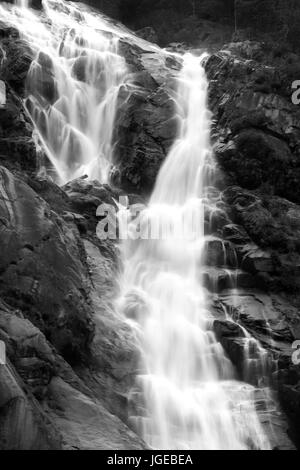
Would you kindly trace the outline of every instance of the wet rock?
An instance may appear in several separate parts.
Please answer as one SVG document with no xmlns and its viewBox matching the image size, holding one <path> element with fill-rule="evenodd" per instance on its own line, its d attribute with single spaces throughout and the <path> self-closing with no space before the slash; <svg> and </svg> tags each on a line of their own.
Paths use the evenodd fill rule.
<svg viewBox="0 0 300 470">
<path fill-rule="evenodd" d="M 99 378 L 94 371 L 90 378 L 86 373 L 84 384 L 80 379 L 46 339 L 44 335 L 28 320 L 24 318 L 21 311 L 12 310 L 9 306 L 0 300 L 0 340 L 5 341 L 7 353 L 7 366 L 0 366 L 0 410 L 2 418 L 0 422 L 0 449 L 50 449 L 73 448 L 86 449 L 90 445 L 96 449 L 109 449 L 112 441 L 115 448 L 143 448 L 141 441 L 118 419 L 110 414 L 106 406 L 106 400 L 98 389 L 94 392 L 90 386 L 93 382 L 93 376 L 105 382 L 105 373 L 102 369 Z M 118 398 L 110 383 L 110 402 Z M 101 340 L 103 332 L 98 332 Z"/>
<path fill-rule="evenodd" d="M 292 223 L 288 224 L 284 213 L 280 213 L 280 205 L 285 212 L 290 208 L 295 206 L 293 204 L 279 198 L 273 198 L 267 195 L 256 194 L 237 187 L 228 187 L 224 193 L 224 197 L 233 210 L 233 214 L 236 222 L 240 223 L 246 230 L 248 235 L 261 246 L 267 246 L 275 249 L 284 251 L 288 249 L 295 237 L 295 227 L 292 227 Z M 273 207 L 277 204 L 277 208 Z"/>
<path fill-rule="evenodd" d="M 12 365 L 8 361 L 8 364 L 0 367 L 0 410 L 1 414 L 0 429 L 0 450 L 44 450 L 61 449 L 62 445 L 60 437 L 57 433 L 56 429 L 46 415 L 32 396 L 23 390 L 22 382 Z"/>
<path fill-rule="evenodd" d="M 250 242 L 251 244 L 251 239 L 244 228 L 244 227 L 237 225 L 238 224 L 229 223 L 223 227 L 222 234 L 225 239 L 229 241 L 235 245 L 242 245 L 246 244 Z"/>
<path fill-rule="evenodd" d="M 228 242 L 218 239 L 211 238 L 206 241 L 204 253 L 204 258 L 203 263 L 208 266 L 223 266 L 233 268 L 237 268 L 237 259 L 234 247 Z"/>
<path fill-rule="evenodd" d="M 272 450 L 296 450 L 294 442 L 293 443 L 294 437 L 291 424 L 281 407 L 272 396 L 265 395 L 264 391 L 257 389 L 254 393 L 256 407 L 259 419 L 265 432 L 268 437 L 270 444 Z"/>
<path fill-rule="evenodd" d="M 5 52 L 5 57 L 0 68 L 0 78 L 8 82 L 16 92 L 22 96 L 25 94 L 26 82 L 26 78 L 31 64 L 34 58 L 34 54 L 31 50 L 26 41 L 19 38 L 19 33 L 13 28 L 7 27 L 0 23 L 0 35 L 1 33 L 0 41 L 2 50 Z"/>
<path fill-rule="evenodd" d="M 26 172 L 30 173 L 37 170 L 39 159 L 37 149 L 32 137 L 33 127 L 25 111 L 21 100 L 11 89 L 7 87 L 5 104 L 0 107 L 0 164 L 4 165 L 14 172 Z"/>
<path fill-rule="evenodd" d="M 284 382 L 279 384 L 279 393 L 280 399 L 284 409 L 294 424 L 294 428 L 292 434 L 292 436 L 298 445 L 300 444 L 299 437 L 300 428 L 299 424 L 300 414 L 300 380 L 295 384 L 291 385 Z"/>
<path fill-rule="evenodd" d="M 235 247 L 243 269 L 259 274 L 265 288 L 275 291 L 285 291 L 296 292 L 299 287 L 300 278 L 299 240 L 300 228 L 299 207 L 287 200 L 263 193 L 249 191 L 236 187 L 228 187 L 224 192 L 224 197 L 227 203 L 231 207 L 233 220 L 246 231 L 247 237 L 233 234 L 231 226 L 223 232 L 232 242 L 237 236 Z"/>
<path fill-rule="evenodd" d="M 153 187 L 159 170 L 173 141 L 176 129 L 176 123 L 173 116 L 173 103 L 169 95 L 161 89 L 146 96 L 139 94 L 132 94 L 124 107 L 119 109 L 117 119 L 117 129 L 118 145 L 116 158 L 121 174 L 121 183 L 124 188 L 132 192 L 149 193 Z"/>
<path fill-rule="evenodd" d="M 257 291 L 240 291 L 239 295 L 222 295 L 222 303 L 226 305 L 230 310 L 235 320 L 239 321 L 250 331 L 264 334 L 271 337 L 275 340 L 284 341 L 287 343 L 292 342 L 293 336 L 289 324 L 285 319 L 285 311 L 288 307 L 291 315 L 296 319 L 296 310 L 290 305 L 285 305 L 284 301 L 277 297 L 264 294 Z"/>
<path fill-rule="evenodd" d="M 224 321 L 216 320 L 213 325 L 214 331 L 219 341 L 223 338 L 226 337 L 236 338 L 245 336 L 243 331 L 241 327 L 236 323 L 228 321 Z"/>
<path fill-rule="evenodd" d="M 49 364 L 35 357 L 25 357 L 16 360 L 16 365 L 18 372 L 24 381 L 29 387 L 33 393 L 36 397 L 41 398 L 46 395 L 47 386 L 50 382 L 51 377 L 53 374 L 51 368 Z"/>
<path fill-rule="evenodd" d="M 114 280 L 117 275 L 117 269 L 112 259 L 103 256 L 103 251 L 95 244 L 86 239 L 85 246 L 93 287 L 90 292 L 91 303 L 93 310 L 96 314 L 94 318 L 95 324 L 95 334 L 91 346 L 91 367 L 80 371 L 79 374 L 85 383 L 89 383 L 91 388 L 95 391 L 96 396 L 101 396 L 105 402 L 108 409 L 127 423 L 128 417 L 128 394 L 133 385 L 136 372 L 139 366 L 140 352 L 134 332 L 122 316 L 117 312 L 113 301 L 119 294 Z"/>
<path fill-rule="evenodd" d="M 274 273 L 274 262 L 272 258 L 271 253 L 264 251 L 260 249 L 255 245 L 251 244 L 245 244 L 240 249 L 239 253 L 242 258 L 241 267 L 247 271 L 255 273 Z"/>
<path fill-rule="evenodd" d="M 202 273 L 202 281 L 204 285 L 210 292 L 215 293 L 219 293 L 225 290 L 230 289 L 235 289 L 237 285 L 242 288 L 250 287 L 248 288 L 255 287 L 255 278 L 251 274 L 246 272 L 239 269 L 230 269 L 210 267 L 202 268 L 201 275 Z"/>
<path fill-rule="evenodd" d="M 87 225 L 87 230 L 89 230 L 92 235 L 96 236 L 97 223 L 101 220 L 97 216 L 98 207 L 103 204 L 112 208 L 112 212 L 118 209 L 119 199 L 122 195 L 122 191 L 117 189 L 113 189 L 108 185 L 104 185 L 96 181 L 90 181 L 84 177 L 72 181 L 66 184 L 63 189 L 68 199 L 69 211 L 79 214 L 84 217 L 85 222 L 77 218 L 77 222 Z M 127 197 L 123 195 L 124 204 L 127 201 Z"/>
<path fill-rule="evenodd" d="M 58 98 L 57 84 L 53 73 L 52 66 L 45 65 L 41 65 L 39 61 L 34 61 L 31 66 L 31 67 L 27 82 L 27 94 L 35 94 L 36 97 L 37 95 L 43 104 L 46 100 L 46 103 L 53 104 Z"/>
<path fill-rule="evenodd" d="M 206 65 L 208 76 L 211 80 L 210 85 L 210 105 L 216 120 L 215 133 L 218 137 L 215 143 L 217 157 L 220 164 L 233 184 L 238 184 L 248 189 L 256 189 L 268 184 L 276 195 L 286 198 L 294 202 L 300 202 L 298 191 L 294 189 L 299 178 L 299 156 L 300 118 L 299 109 L 292 104 L 290 97 L 290 86 L 291 80 L 287 91 L 281 71 L 276 68 L 278 64 L 268 64 L 268 59 L 263 44 L 247 42 L 229 44 L 224 50 L 214 54 L 207 60 Z"/>
<path fill-rule="evenodd" d="M 31 321 L 43 331 L 47 337 L 67 359 L 73 362 L 79 360 L 87 349 L 93 334 L 93 326 L 90 309 L 84 287 L 87 282 L 83 256 L 83 250 L 77 230 L 65 224 L 31 188 L 3 168 L 0 168 L 0 186 L 1 190 L 0 203 L 0 219 L 2 223 L 2 229 L 0 233 L 1 244 L 4 248 L 4 254 L 1 258 L 0 267 L 1 276 L 0 291 L 3 298 L 12 305 L 23 310 Z"/>
<path fill-rule="evenodd" d="M 71 202 L 68 196 L 64 190 L 60 187 L 47 175 L 31 174 L 30 177 L 26 178 L 26 183 L 43 199 L 48 203 L 52 210 L 61 215 L 70 210 L 71 208 Z"/>
<path fill-rule="evenodd" d="M 62 431 L 64 438 L 64 449 L 69 450 L 73 449 L 88 450 L 141 450 L 145 448 L 145 444 L 117 418 L 109 413 L 101 404 L 98 400 L 87 397 L 66 383 L 60 378 L 52 379 L 50 387 L 50 396 L 57 406 L 51 412 L 51 417 L 57 424 Z"/>
<path fill-rule="evenodd" d="M 167 61 L 168 55 L 163 54 L 150 45 L 144 49 L 121 40 L 120 51 L 124 56 L 132 74 L 132 84 L 135 85 L 134 89 L 123 90 L 120 97 L 121 103 L 117 112 L 115 137 L 118 144 L 116 150 L 115 160 L 119 168 L 122 187 L 130 192 L 134 192 L 148 194 L 153 187 L 157 174 L 176 135 L 177 123 L 174 117 L 174 103 L 172 97 L 172 89 L 176 72 L 179 67 L 179 63 L 175 61 L 171 63 Z"/>
<path fill-rule="evenodd" d="M 223 169 L 241 186 L 248 189 L 256 189 L 267 183 L 273 187 L 276 194 L 280 195 L 284 195 L 283 188 L 286 168 L 293 166 L 293 156 L 286 142 L 262 131 L 254 129 L 246 129 L 240 131 L 237 137 L 227 143 L 219 143 L 216 147 L 216 155 Z M 272 166 L 272 172 L 268 171 Z"/>
<path fill-rule="evenodd" d="M 62 376 L 66 381 L 87 394 L 87 390 L 69 366 L 46 339 L 42 332 L 27 319 L 24 316 L 21 310 L 14 310 L 0 299 L 0 338 L 6 345 L 6 353 L 8 358 L 22 377 L 29 390 L 39 399 L 45 396 L 43 393 L 41 397 L 41 388 L 46 389 L 52 377 L 56 375 Z M 31 378 L 35 378 L 35 382 L 30 382 Z"/>
<path fill-rule="evenodd" d="M 235 368 L 237 376 L 240 380 L 244 380 L 245 352 L 245 342 L 243 338 L 239 337 L 220 336 L 219 340 L 226 354 Z"/>
</svg>

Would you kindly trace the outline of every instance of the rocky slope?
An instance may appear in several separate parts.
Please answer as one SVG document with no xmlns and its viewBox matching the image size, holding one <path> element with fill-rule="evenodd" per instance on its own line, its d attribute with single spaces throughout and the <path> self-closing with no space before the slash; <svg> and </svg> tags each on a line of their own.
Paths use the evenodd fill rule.
<svg viewBox="0 0 300 470">
<path fill-rule="evenodd" d="M 42 150 L 38 150 L 32 137 L 33 129 L 23 105 L 26 74 L 33 58 L 32 52 L 14 29 L 0 24 L 0 247 L 0 339 L 7 344 L 7 364 L 0 367 L 0 449 L 141 449 L 146 446 L 130 429 L 128 423 L 128 393 L 138 365 L 138 350 L 132 331 L 115 310 L 112 301 L 118 293 L 116 279 L 120 268 L 119 246 L 111 241 L 100 241 L 96 236 L 96 209 L 102 201 L 113 204 L 118 195 L 127 194 L 133 199 L 146 196 L 152 189 L 156 176 L 176 133 L 173 100 L 174 77 L 181 61 L 157 50 L 145 42 L 121 41 L 120 50 L 127 62 L 133 85 L 130 91 L 123 89 L 115 127 L 116 149 L 116 169 L 113 176 L 114 188 L 81 178 L 60 188 L 50 179 L 38 173 L 40 159 L 44 158 Z M 217 221 L 216 230 L 238 254 L 238 262 L 244 273 L 238 279 L 241 288 L 238 303 L 226 290 L 226 278 L 219 277 L 220 307 L 230 308 L 234 315 L 278 360 L 279 371 L 275 371 L 283 404 L 296 423 L 300 412 L 299 369 L 291 363 L 291 343 L 300 336 L 299 296 L 299 249 L 300 213 L 297 181 L 300 122 L 298 109 L 290 103 L 284 80 L 278 82 L 275 69 L 265 63 L 259 44 L 242 43 L 233 45 L 211 56 L 205 65 L 211 83 L 210 104 L 215 120 L 213 135 L 216 155 L 223 173 L 220 184 L 223 195 L 224 217 Z M 242 356 L 239 330 L 232 331 L 221 317 L 214 325 L 219 339 L 242 375 Z M 288 426 L 277 411 L 273 417 L 273 425 L 285 433 Z M 281 448 L 288 446 L 283 435 Z M 218 256 L 218 247 L 213 247 L 214 257 Z M 251 55 L 260 51 L 259 60 Z"/>
<path fill-rule="evenodd" d="M 224 294 L 220 299 L 234 310 L 234 315 L 263 345 L 277 361 L 278 368 L 274 373 L 274 386 L 278 391 L 283 405 L 293 422 L 295 435 L 299 436 L 300 398 L 300 367 L 292 363 L 293 342 L 300 339 L 299 254 L 300 219 L 299 180 L 300 158 L 299 149 L 300 125 L 300 110 L 291 100 L 292 82 L 298 78 L 282 66 L 282 62 L 271 56 L 265 44 L 246 41 L 242 43 L 232 43 L 209 57 L 205 66 L 210 80 L 210 95 L 209 100 L 214 119 L 213 136 L 215 154 L 223 174 L 223 178 L 220 187 L 228 218 L 220 227 L 220 235 L 235 248 L 238 256 L 238 264 L 249 276 L 237 280 L 240 291 L 237 301 Z M 224 337 L 220 331 L 220 338 L 236 364 L 240 362 L 236 338 L 228 342 L 228 332 L 225 328 Z M 291 54 L 291 61 L 296 58 Z"/>
</svg>

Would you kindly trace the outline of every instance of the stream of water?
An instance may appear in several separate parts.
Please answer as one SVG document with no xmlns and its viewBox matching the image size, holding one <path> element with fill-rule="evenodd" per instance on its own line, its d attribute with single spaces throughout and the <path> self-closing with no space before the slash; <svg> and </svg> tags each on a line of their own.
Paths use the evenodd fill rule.
<svg viewBox="0 0 300 470">
<path fill-rule="evenodd" d="M 128 242 L 125 248 L 126 268 L 124 278 L 124 307 L 127 312 L 134 310 L 134 316 L 137 321 L 142 352 L 142 373 L 138 376 L 132 399 L 137 403 L 132 421 L 150 447 L 165 449 L 269 449 L 269 444 L 256 414 L 254 388 L 235 379 L 234 369 L 212 331 L 213 316 L 208 307 L 208 292 L 204 286 L 203 273 L 207 236 L 205 226 L 206 213 L 215 211 L 215 194 L 214 181 L 215 165 L 210 144 L 210 114 L 206 105 L 208 85 L 201 58 L 187 54 L 178 80 L 177 109 L 180 120 L 178 136 L 159 174 L 148 208 L 142 215 L 144 224 L 146 219 L 149 226 L 168 226 L 163 239 Z"/>
</svg>

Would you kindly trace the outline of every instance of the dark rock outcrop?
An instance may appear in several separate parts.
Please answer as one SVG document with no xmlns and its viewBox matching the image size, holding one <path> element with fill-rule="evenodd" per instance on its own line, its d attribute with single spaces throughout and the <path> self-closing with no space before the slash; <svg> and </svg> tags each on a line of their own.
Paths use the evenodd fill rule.
<svg viewBox="0 0 300 470">
<path fill-rule="evenodd" d="M 87 282 L 86 268 L 82 256 L 83 249 L 77 231 L 55 214 L 47 204 L 34 193 L 32 189 L 5 169 L 1 167 L 0 172 L 1 189 L 0 214 L 2 227 L 0 237 L 3 250 L 0 266 L 1 276 L 0 291 L 2 298 L 15 307 L 20 309 L 44 332 L 47 337 L 67 359 L 74 360 L 79 359 L 87 348 L 93 334 L 93 329 L 90 312 L 84 287 Z"/>
<path fill-rule="evenodd" d="M 0 21 L 0 41 L 1 45 L 0 54 L 0 61 L 1 65 L 0 78 L 6 81 L 22 98 L 24 95 L 26 84 L 26 79 L 29 69 L 34 57 L 34 54 L 27 43 L 22 39 L 20 37 L 19 33 L 16 29 L 5 24 L 4 22 Z"/>
<path fill-rule="evenodd" d="M 121 105 L 117 112 L 115 137 L 117 141 L 116 154 L 116 160 L 120 173 L 121 186 L 128 191 L 145 194 L 149 194 L 154 185 L 155 180 L 160 167 L 176 135 L 177 123 L 174 117 L 174 105 L 172 97 L 172 89 L 176 72 L 181 64 L 171 56 L 152 45 L 145 42 L 142 47 L 122 41 L 119 47 L 121 54 L 125 57 L 131 76 L 132 85 L 126 90 L 121 91 Z"/>
<path fill-rule="evenodd" d="M 218 160 L 230 181 L 247 189 L 263 189 L 277 195 L 298 203 L 300 199 L 297 189 L 300 167 L 299 145 L 300 131 L 300 109 L 292 103 L 292 76 L 287 85 L 286 76 L 276 63 L 268 63 L 268 58 L 264 60 L 265 48 L 263 44 L 246 42 L 229 44 L 225 49 L 213 55 L 207 60 L 206 68 L 210 82 L 210 105 L 217 121 L 215 149 Z"/>
<path fill-rule="evenodd" d="M 116 247 L 111 243 L 107 245 L 95 236 L 97 219 L 95 215 L 96 207 L 100 202 L 111 200 L 112 194 L 108 188 L 82 180 L 69 184 L 65 191 L 57 187 L 50 180 L 34 177 L 29 178 L 30 186 L 1 167 L 0 200 L 2 228 L 0 232 L 1 243 L 5 248 L 1 257 L 0 296 L 7 301 L 1 304 L 0 321 L 0 339 L 7 345 L 7 356 L 14 368 L 15 380 L 21 383 L 19 391 L 12 383 L 11 372 L 3 372 L 3 388 L 16 390 L 14 398 L 1 391 L 1 412 L 8 416 L 0 425 L 0 448 L 21 448 L 140 449 L 145 445 L 120 420 L 127 421 L 127 394 L 132 382 L 137 365 L 138 353 L 132 333 L 129 328 L 113 309 L 112 300 L 117 294 L 115 280 L 117 269 Z M 26 426 L 32 428 L 26 439 L 21 435 Z M 14 426 L 8 429 L 7 420 L 19 428 L 14 434 Z M 43 194 L 48 203 L 34 192 L 32 187 Z M 24 394 L 30 393 L 33 398 L 23 398 Z M 13 400 L 16 405 L 5 405 Z M 69 364 L 76 367 L 76 374 Z M 93 194 L 98 196 L 96 203 Z"/>
<path fill-rule="evenodd" d="M 300 137 L 300 110 L 291 100 L 291 83 L 299 78 L 287 73 L 274 58 L 270 59 L 265 44 L 246 41 L 239 43 L 233 43 L 208 58 L 206 68 L 210 83 L 209 102 L 214 115 L 213 138 L 215 153 L 218 163 L 223 172 L 225 189 L 222 196 L 230 221 L 218 228 L 218 236 L 231 243 L 237 254 L 238 266 L 252 275 L 253 285 L 243 286 L 237 278 L 238 291 L 223 291 L 219 299 L 235 321 L 239 323 L 263 346 L 277 366 L 277 371 L 272 365 L 269 371 L 273 376 L 273 385 L 279 393 L 282 404 L 287 411 L 295 427 L 295 440 L 299 434 L 299 371 L 292 361 L 293 343 L 300 338 L 299 293 L 299 234 L 300 213 L 298 188 L 300 163 L 299 145 Z M 236 330 L 232 331 L 227 325 L 215 324 L 215 330 L 225 349 L 242 375 L 245 347 Z"/>
<path fill-rule="evenodd" d="M 5 97 L 5 105 L 0 107 L 0 164 L 5 166 L 15 173 L 35 172 L 38 166 L 39 158 L 35 143 L 32 136 L 32 126 L 22 104 L 20 99 L 10 87 L 7 81 L 4 89 Z"/>
<path fill-rule="evenodd" d="M 24 318 L 21 312 L 12 310 L 1 301 L 0 308 L 0 338 L 7 346 L 7 365 L 0 365 L 0 415 L 0 448 L 9 450 L 76 449 L 94 450 L 105 449 L 141 449 L 144 445 L 119 419 L 108 411 L 102 398 L 98 399 L 89 386 L 87 381 L 83 382 L 46 339 L 44 335 L 28 320 Z"/>
</svg>

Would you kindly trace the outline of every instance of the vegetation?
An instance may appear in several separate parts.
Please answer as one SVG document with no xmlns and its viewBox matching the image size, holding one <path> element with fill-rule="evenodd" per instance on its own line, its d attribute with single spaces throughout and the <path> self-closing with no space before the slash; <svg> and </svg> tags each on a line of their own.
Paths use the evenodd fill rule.
<svg viewBox="0 0 300 470">
<path fill-rule="evenodd" d="M 230 27 L 233 34 L 244 39 L 262 39 L 279 40 L 288 44 L 290 49 L 300 50 L 300 0 L 114 0 L 87 0 L 91 5 L 96 6 L 104 12 L 117 18 L 133 29 L 138 29 L 148 26 L 154 27 L 157 32 L 160 43 L 164 45 L 171 41 L 182 40 L 193 43 L 197 40 L 197 30 L 203 25 L 203 21 L 215 22 L 225 27 Z"/>
</svg>

